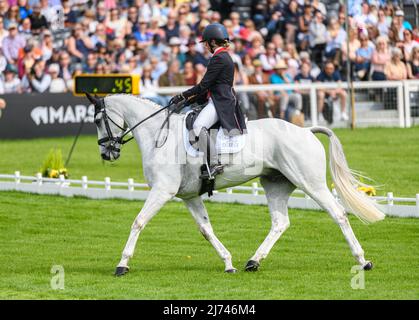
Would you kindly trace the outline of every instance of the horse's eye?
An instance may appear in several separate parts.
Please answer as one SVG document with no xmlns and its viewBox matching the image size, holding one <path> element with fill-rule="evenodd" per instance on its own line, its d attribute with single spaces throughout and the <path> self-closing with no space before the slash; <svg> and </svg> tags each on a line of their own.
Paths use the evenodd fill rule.
<svg viewBox="0 0 419 320">
<path fill-rule="evenodd" d="M 95 120 L 94 121 L 97 126 L 99 126 L 101 122 L 101 119 L 99 118 L 95 118 Z"/>
</svg>

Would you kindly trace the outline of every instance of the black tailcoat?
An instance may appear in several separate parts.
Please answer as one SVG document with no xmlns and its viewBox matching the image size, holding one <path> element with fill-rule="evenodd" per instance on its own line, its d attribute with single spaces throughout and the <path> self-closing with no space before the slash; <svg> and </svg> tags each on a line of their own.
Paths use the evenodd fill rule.
<svg viewBox="0 0 419 320">
<path fill-rule="evenodd" d="M 184 97 L 187 98 L 197 95 L 204 94 L 208 92 L 212 99 L 222 128 L 228 131 L 228 135 L 235 135 L 242 134 L 246 128 L 245 120 L 240 108 L 236 95 L 233 88 L 234 80 L 234 63 L 228 52 L 224 48 L 224 50 L 217 52 L 211 58 L 208 65 L 206 73 L 200 83 L 183 93 Z"/>
</svg>

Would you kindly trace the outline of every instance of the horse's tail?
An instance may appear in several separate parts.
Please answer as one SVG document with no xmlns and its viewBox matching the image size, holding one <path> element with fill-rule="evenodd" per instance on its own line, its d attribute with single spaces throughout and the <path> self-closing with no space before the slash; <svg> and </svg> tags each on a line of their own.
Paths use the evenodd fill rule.
<svg viewBox="0 0 419 320">
<path fill-rule="evenodd" d="M 384 219 L 385 215 L 380 211 L 377 208 L 372 200 L 362 192 L 358 191 L 356 187 L 367 186 L 355 177 L 360 175 L 352 171 L 349 167 L 346 160 L 341 143 L 335 133 L 331 130 L 325 127 L 311 127 L 310 129 L 312 133 L 321 133 L 327 135 L 330 141 L 329 151 L 331 175 L 336 189 L 340 197 L 346 208 L 359 218 L 362 221 L 366 223 L 373 223 Z"/>
</svg>

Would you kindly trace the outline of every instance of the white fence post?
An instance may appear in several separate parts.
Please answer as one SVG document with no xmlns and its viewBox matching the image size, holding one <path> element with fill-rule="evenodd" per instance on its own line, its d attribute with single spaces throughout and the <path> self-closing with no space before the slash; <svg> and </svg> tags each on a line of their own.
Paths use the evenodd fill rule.
<svg viewBox="0 0 419 320">
<path fill-rule="evenodd" d="M 419 215 L 419 194 L 416 194 L 416 206 L 418 217 Z"/>
<path fill-rule="evenodd" d="M 310 89 L 310 110 L 312 126 L 316 126 L 318 125 L 318 121 L 317 102 L 317 94 L 316 89 L 313 85 Z"/>
<path fill-rule="evenodd" d="M 411 117 L 410 98 L 410 88 L 409 83 L 405 80 L 403 81 L 404 97 L 404 103 L 405 123 L 405 127 L 409 128 L 410 126 L 411 128 Z"/>
<path fill-rule="evenodd" d="M 105 191 L 110 191 L 111 189 L 111 182 L 110 177 L 105 177 Z"/>
<path fill-rule="evenodd" d="M 404 100 L 403 83 L 400 83 L 397 87 L 397 106 L 399 118 L 399 127 L 403 128 L 404 127 L 405 127 L 404 113 L 405 109 L 404 106 Z"/>
<path fill-rule="evenodd" d="M 389 206 L 393 206 L 394 204 L 394 199 L 393 192 L 388 192 L 387 195 L 387 202 Z"/>
<path fill-rule="evenodd" d="M 134 190 L 134 180 L 131 178 L 129 178 L 128 181 L 128 190 L 129 192 L 133 192 Z"/>
<path fill-rule="evenodd" d="M 87 190 L 88 186 L 88 180 L 87 176 L 82 176 L 82 189 Z"/>
<path fill-rule="evenodd" d="M 40 186 L 43 184 L 42 175 L 41 173 L 36 173 L 36 177 L 37 185 Z"/>
<path fill-rule="evenodd" d="M 253 183 L 252 184 L 252 194 L 256 196 L 258 195 L 258 184 L 259 183 L 255 182 Z"/>
<path fill-rule="evenodd" d="M 231 188 L 227 188 L 226 191 L 227 194 L 232 194 L 233 193 L 233 189 Z"/>
<path fill-rule="evenodd" d="M 20 176 L 20 171 L 15 171 L 15 182 L 16 184 L 20 184 L 21 181 Z"/>
</svg>

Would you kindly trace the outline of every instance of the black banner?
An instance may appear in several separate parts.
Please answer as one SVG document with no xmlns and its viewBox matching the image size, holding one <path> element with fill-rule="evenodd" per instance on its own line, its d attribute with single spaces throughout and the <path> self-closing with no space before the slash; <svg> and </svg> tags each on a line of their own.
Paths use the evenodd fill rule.
<svg viewBox="0 0 419 320">
<path fill-rule="evenodd" d="M 56 94 L 48 93 L 42 94 L 9 94 L 0 96 L 6 103 L 6 107 L 0 110 L 0 139 L 7 139 L 47 137 L 68 136 L 75 136 L 82 121 L 86 121 L 82 133 L 87 133 L 92 134 L 96 133 L 96 129 L 93 123 L 94 108 L 86 98 L 74 96 L 70 93 Z"/>
</svg>

